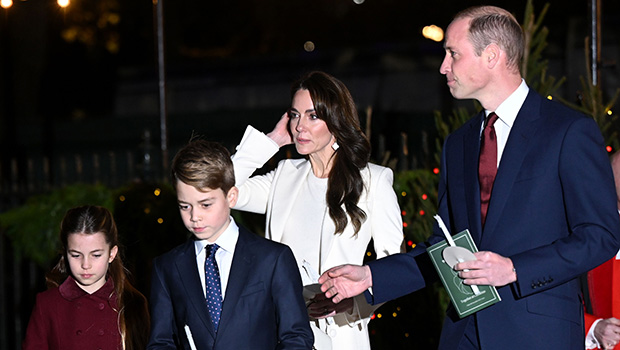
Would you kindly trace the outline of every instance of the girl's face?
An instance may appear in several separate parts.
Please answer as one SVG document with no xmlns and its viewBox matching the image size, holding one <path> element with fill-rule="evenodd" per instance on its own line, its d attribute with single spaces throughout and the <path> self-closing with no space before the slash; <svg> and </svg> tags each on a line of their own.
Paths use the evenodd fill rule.
<svg viewBox="0 0 620 350">
<path fill-rule="evenodd" d="M 99 232 L 94 234 L 74 233 L 68 235 L 67 250 L 67 257 L 72 275 L 83 290 L 91 294 L 100 289 L 106 282 L 106 276 L 109 264 L 114 260 L 118 250 L 117 246 L 111 247 L 107 244 L 104 233 Z"/>
</svg>

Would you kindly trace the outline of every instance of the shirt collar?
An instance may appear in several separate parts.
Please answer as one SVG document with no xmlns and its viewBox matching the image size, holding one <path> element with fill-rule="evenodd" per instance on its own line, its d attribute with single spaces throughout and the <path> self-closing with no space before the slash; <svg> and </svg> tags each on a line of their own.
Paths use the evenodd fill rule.
<svg viewBox="0 0 620 350">
<path fill-rule="evenodd" d="M 505 100 L 499 105 L 495 112 L 498 115 L 498 119 L 505 124 L 510 128 L 512 127 L 519 111 L 525 100 L 529 92 L 529 88 L 523 79 L 518 88 Z M 493 111 L 485 111 L 486 117 Z"/>
<path fill-rule="evenodd" d="M 79 287 L 77 283 L 73 277 L 69 276 L 59 287 L 59 291 L 62 297 L 69 301 L 72 301 L 81 297 L 90 294 Z M 114 282 L 112 278 L 108 278 L 106 282 L 100 289 L 90 295 L 106 300 L 108 300 L 114 292 Z"/>
<path fill-rule="evenodd" d="M 231 215 L 229 225 L 225 230 L 215 242 L 220 248 L 227 252 L 233 253 L 237 242 L 239 233 L 238 231 L 238 227 L 235 221 Z M 206 245 L 212 244 L 206 240 L 197 240 L 194 242 L 196 255 L 200 254 Z"/>
</svg>

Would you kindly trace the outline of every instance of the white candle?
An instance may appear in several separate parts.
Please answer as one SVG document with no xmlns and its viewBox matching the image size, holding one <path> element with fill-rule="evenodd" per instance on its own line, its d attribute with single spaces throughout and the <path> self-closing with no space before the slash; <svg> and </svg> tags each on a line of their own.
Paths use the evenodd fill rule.
<svg viewBox="0 0 620 350">
<path fill-rule="evenodd" d="M 450 233 L 444 223 L 442 219 L 439 215 L 435 215 L 434 217 L 437 221 L 439 226 L 443 232 L 448 242 L 449 246 L 456 246 L 456 245 Z"/>
</svg>

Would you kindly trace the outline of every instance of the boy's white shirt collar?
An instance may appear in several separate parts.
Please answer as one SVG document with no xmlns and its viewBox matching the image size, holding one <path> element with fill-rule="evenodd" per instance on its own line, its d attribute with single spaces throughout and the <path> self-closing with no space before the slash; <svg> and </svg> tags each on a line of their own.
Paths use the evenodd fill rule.
<svg viewBox="0 0 620 350">
<path fill-rule="evenodd" d="M 220 248 L 228 252 L 233 253 L 238 239 L 239 233 L 239 229 L 233 217 L 231 215 L 229 224 L 222 234 L 218 238 L 214 243 L 217 243 Z M 206 240 L 195 240 L 195 250 L 197 256 L 207 244 L 212 244 Z"/>
</svg>

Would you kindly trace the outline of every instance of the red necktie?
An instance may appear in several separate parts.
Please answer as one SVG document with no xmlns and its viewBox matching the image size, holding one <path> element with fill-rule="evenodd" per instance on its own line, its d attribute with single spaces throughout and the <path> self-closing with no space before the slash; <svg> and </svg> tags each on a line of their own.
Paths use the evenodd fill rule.
<svg viewBox="0 0 620 350">
<path fill-rule="evenodd" d="M 480 186 L 481 216 L 482 227 L 484 227 L 494 181 L 497 171 L 497 141 L 494 124 L 498 117 L 494 112 L 487 117 L 486 124 L 481 137 L 481 141 L 479 163 L 479 182 Z"/>
</svg>

